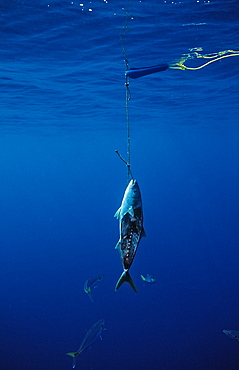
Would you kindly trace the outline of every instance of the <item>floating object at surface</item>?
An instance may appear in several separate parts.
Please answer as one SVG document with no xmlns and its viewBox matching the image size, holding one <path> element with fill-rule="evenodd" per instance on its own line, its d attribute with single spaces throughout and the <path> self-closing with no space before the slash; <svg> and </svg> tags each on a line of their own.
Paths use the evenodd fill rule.
<svg viewBox="0 0 239 370">
<path fill-rule="evenodd" d="M 170 63 L 170 68 L 174 69 L 189 70 L 197 70 L 201 69 L 214 62 L 221 60 L 225 58 L 236 56 L 239 56 L 239 51 L 230 50 L 226 50 L 214 53 L 206 54 L 202 54 L 202 48 L 191 48 L 193 49 L 189 49 L 189 53 L 183 55 L 178 62 Z M 189 59 L 210 59 L 210 60 L 203 64 L 199 66 L 195 67 L 189 67 L 184 64 L 187 60 L 191 60 Z"/>
<path fill-rule="evenodd" d="M 120 207 L 115 214 L 115 217 L 119 219 L 120 234 L 120 238 L 116 246 L 119 251 L 121 260 L 124 270 L 118 281 L 114 290 L 118 290 L 124 282 L 128 282 L 134 291 L 137 293 L 137 290 L 131 277 L 128 271 L 131 266 L 135 256 L 139 242 L 143 236 L 146 236 L 143 226 L 143 220 L 142 201 L 139 186 L 136 180 L 131 180 L 128 185 L 125 191 L 123 198 L 122 203 Z"/>
<path fill-rule="evenodd" d="M 203 68 L 214 62 L 221 60 L 228 57 L 239 56 L 239 51 L 230 50 L 226 50 L 214 53 L 206 54 L 202 54 L 202 48 L 193 48 L 189 49 L 189 53 L 183 55 L 179 60 L 174 62 L 168 63 L 159 64 L 154 66 L 137 68 L 129 68 L 129 64 L 127 60 L 125 60 L 126 64 L 126 69 L 125 73 L 126 81 L 126 86 L 128 86 L 129 82 L 128 78 L 136 79 L 140 77 L 159 72 L 167 70 L 168 68 L 172 69 L 191 70 L 198 70 Z M 185 66 L 185 62 L 193 59 L 211 59 L 204 63 L 199 66 L 195 67 Z"/>
<path fill-rule="evenodd" d="M 91 347 L 94 342 L 100 337 L 100 339 L 102 339 L 101 336 L 103 330 L 105 330 L 104 325 L 105 321 L 102 319 L 98 321 L 87 331 L 87 332 L 83 339 L 79 348 L 78 351 L 74 352 L 70 352 L 66 354 L 72 357 L 73 357 L 73 368 L 75 368 L 76 364 L 77 356 L 85 350 Z"/>
<path fill-rule="evenodd" d="M 132 68 L 125 71 L 125 76 L 128 77 L 135 79 L 140 77 L 155 73 L 157 72 L 164 71 L 169 68 L 169 65 L 166 63 L 162 64 L 161 64 L 149 67 L 136 68 Z"/>
<path fill-rule="evenodd" d="M 92 289 L 93 289 L 99 285 L 99 284 L 105 276 L 104 274 L 100 274 L 102 275 L 97 275 L 92 277 L 87 280 L 86 281 L 84 285 L 84 290 L 88 295 L 91 301 L 94 302 L 92 296 Z"/>
</svg>

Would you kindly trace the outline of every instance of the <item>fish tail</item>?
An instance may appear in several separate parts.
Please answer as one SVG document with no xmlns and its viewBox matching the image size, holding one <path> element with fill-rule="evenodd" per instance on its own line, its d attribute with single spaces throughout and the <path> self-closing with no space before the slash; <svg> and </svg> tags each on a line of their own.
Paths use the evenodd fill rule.
<svg viewBox="0 0 239 370">
<path fill-rule="evenodd" d="M 115 290 L 117 291 L 124 282 L 125 282 L 129 283 L 132 288 L 135 292 L 136 294 L 137 292 L 137 290 L 131 277 L 128 271 L 127 269 L 125 272 L 124 270 L 118 281 L 116 285 Z"/>
<path fill-rule="evenodd" d="M 75 368 L 77 359 L 77 355 L 79 354 L 79 351 L 75 352 L 71 352 L 66 354 L 72 357 L 73 357 L 73 361 L 72 368 Z"/>
<path fill-rule="evenodd" d="M 147 279 L 142 275 L 140 275 L 143 281 L 145 281 Z"/>
</svg>

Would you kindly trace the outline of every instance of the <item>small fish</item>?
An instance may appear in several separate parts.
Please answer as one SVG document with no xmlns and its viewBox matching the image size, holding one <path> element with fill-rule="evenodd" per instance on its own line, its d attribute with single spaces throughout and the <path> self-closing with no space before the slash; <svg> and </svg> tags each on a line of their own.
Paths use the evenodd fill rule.
<svg viewBox="0 0 239 370">
<path fill-rule="evenodd" d="M 124 282 L 128 282 L 134 291 L 137 293 L 137 290 L 131 277 L 128 271 L 131 266 L 137 250 L 138 245 L 142 237 L 146 235 L 143 226 L 143 220 L 142 201 L 139 186 L 136 180 L 131 180 L 128 185 L 125 191 L 121 206 L 120 207 L 115 214 L 115 217 L 119 219 L 120 237 L 116 247 L 119 251 L 124 270 L 118 281 L 114 290 L 118 290 Z"/>
<path fill-rule="evenodd" d="M 97 339 L 99 336 L 101 340 L 102 339 L 101 336 L 103 330 L 107 330 L 104 327 L 105 320 L 100 320 L 96 322 L 87 332 L 81 343 L 80 348 L 75 352 L 70 352 L 66 354 L 72 357 L 73 357 L 73 368 L 75 368 L 76 364 L 77 356 L 85 350 L 91 347 L 92 345 Z"/>
<path fill-rule="evenodd" d="M 223 333 L 230 337 L 231 338 L 236 340 L 239 341 L 239 331 L 233 330 L 223 330 Z"/>
<path fill-rule="evenodd" d="M 154 284 L 156 282 L 156 278 L 152 275 L 147 274 L 145 278 L 142 274 L 141 277 L 143 281 L 148 283 L 150 284 Z"/>
<path fill-rule="evenodd" d="M 93 289 L 99 285 L 99 284 L 105 276 L 104 274 L 100 275 L 97 275 L 92 277 L 87 280 L 86 281 L 84 285 L 84 290 L 88 295 L 91 301 L 93 302 L 92 294 L 92 289 Z"/>
</svg>

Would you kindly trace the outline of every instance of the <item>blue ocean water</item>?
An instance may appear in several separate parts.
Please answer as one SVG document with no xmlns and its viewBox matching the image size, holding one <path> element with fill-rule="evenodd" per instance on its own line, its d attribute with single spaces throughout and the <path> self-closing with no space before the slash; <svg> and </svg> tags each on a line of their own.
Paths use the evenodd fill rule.
<svg viewBox="0 0 239 370">
<path fill-rule="evenodd" d="M 126 158 L 126 135 L 124 57 L 128 58 L 131 68 L 173 62 L 193 48 L 202 48 L 205 54 L 228 50 L 238 50 L 239 5 L 237 0 L 184 0 L 180 1 L 112 0 L 72 1 L 44 0 L 36 2 L 9 0 L 0 4 L 1 28 L 1 57 L 0 196 L 1 212 L 0 233 L 1 237 L 0 262 L 1 299 L 0 303 L 1 349 L 0 370 L 26 370 L 71 369 L 73 360 L 65 353 L 77 350 L 87 330 L 97 321 L 103 318 L 107 329 L 91 349 L 80 354 L 76 368 L 99 370 L 172 370 L 202 369 L 233 370 L 239 368 L 239 344 L 223 334 L 224 329 L 239 330 L 238 262 L 239 198 L 239 159 L 238 56 L 223 59 L 196 71 L 171 69 L 130 82 L 131 99 L 129 105 L 131 132 L 131 157 L 132 171 L 140 186 L 143 202 L 146 237 L 142 239 L 130 272 L 138 291 L 137 296 L 127 283 L 115 292 L 115 285 L 122 271 L 119 253 L 114 249 L 119 237 L 119 224 L 113 216 L 120 205 L 126 185 L 126 167 L 115 153 L 116 148 Z M 83 289 L 85 280 L 97 274 L 106 274 L 105 278 L 93 292 L 94 302 L 90 301 Z M 139 277 L 148 273 L 156 277 L 156 285 L 145 285 Z"/>
</svg>

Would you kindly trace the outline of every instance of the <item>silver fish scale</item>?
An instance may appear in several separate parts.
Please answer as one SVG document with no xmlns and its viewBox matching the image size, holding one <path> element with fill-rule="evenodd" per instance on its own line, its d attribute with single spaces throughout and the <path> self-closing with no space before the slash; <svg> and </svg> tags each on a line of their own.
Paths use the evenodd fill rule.
<svg viewBox="0 0 239 370">
<path fill-rule="evenodd" d="M 141 237 L 142 225 L 142 221 L 141 217 L 136 217 L 132 218 L 129 214 L 127 214 L 124 221 L 127 223 L 127 227 L 121 229 L 124 229 L 125 233 L 121 238 L 121 243 L 120 245 L 122 262 L 124 266 L 125 269 L 129 269 L 133 261 L 137 248 L 139 242 Z"/>
</svg>

